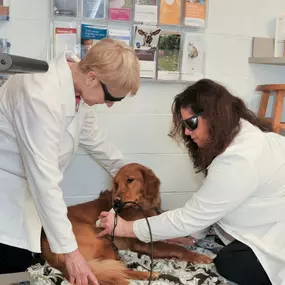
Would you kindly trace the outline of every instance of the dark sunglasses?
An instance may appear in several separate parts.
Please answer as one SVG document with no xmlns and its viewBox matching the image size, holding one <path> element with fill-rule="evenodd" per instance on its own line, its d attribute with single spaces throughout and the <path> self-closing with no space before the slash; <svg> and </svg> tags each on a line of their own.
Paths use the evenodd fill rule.
<svg viewBox="0 0 285 285">
<path fill-rule="evenodd" d="M 185 120 L 181 120 L 182 125 L 186 128 L 191 131 L 195 131 L 193 130 L 197 129 L 198 125 L 198 117 L 204 112 L 200 112 Z"/>
<path fill-rule="evenodd" d="M 104 100 L 107 102 L 117 102 L 122 100 L 126 97 L 125 96 L 123 97 L 117 98 L 119 97 L 113 97 L 108 90 L 106 85 L 105 84 L 101 82 L 102 87 L 104 92 Z"/>
</svg>

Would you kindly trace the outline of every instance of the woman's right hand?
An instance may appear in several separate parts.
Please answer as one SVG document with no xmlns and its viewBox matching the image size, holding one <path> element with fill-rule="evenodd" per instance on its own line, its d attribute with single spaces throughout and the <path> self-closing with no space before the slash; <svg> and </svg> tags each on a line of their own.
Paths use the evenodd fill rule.
<svg viewBox="0 0 285 285">
<path fill-rule="evenodd" d="M 113 231 L 114 225 L 114 221 L 115 217 L 114 213 L 104 211 L 100 213 L 98 227 L 102 228 L 104 230 L 97 234 L 98 238 L 102 237 L 106 235 L 111 235 Z M 114 235 L 120 237 L 131 237 L 136 238 L 136 236 L 133 230 L 133 221 L 127 221 L 118 216 L 117 219 L 117 225 L 115 229 Z"/>
<path fill-rule="evenodd" d="M 95 285 L 99 285 L 99 284 L 95 276 L 84 258 L 81 254 L 79 250 L 78 249 L 70 253 L 65 254 L 65 263 L 69 277 L 68 281 L 72 284 L 81 285 L 87 285 L 91 284 Z"/>
</svg>

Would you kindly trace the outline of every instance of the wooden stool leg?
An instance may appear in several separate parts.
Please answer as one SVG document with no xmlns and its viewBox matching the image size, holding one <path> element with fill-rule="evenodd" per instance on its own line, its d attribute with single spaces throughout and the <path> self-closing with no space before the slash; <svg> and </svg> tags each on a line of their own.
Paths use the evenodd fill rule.
<svg viewBox="0 0 285 285">
<path fill-rule="evenodd" d="M 260 103 L 259 107 L 258 116 L 260 118 L 265 118 L 268 102 L 269 101 L 270 91 L 263 91 L 263 92 Z"/>
<path fill-rule="evenodd" d="M 284 90 L 278 90 L 277 93 L 275 105 L 274 111 L 272 119 L 272 123 L 273 131 L 277 133 L 280 133 L 280 129 L 281 125 L 280 126 L 282 115 L 282 110 L 284 98 Z"/>
</svg>

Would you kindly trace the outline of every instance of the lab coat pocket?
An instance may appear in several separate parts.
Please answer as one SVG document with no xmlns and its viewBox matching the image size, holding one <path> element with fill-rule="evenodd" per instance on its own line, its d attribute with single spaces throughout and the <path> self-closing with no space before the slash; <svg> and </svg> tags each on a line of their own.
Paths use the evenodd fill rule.
<svg viewBox="0 0 285 285">
<path fill-rule="evenodd" d="M 274 251 L 278 252 L 278 254 L 285 255 L 285 240 L 284 236 L 285 230 L 285 221 L 278 221 L 277 223 L 272 226 L 270 230 L 263 236 L 262 240 L 271 247 Z"/>
</svg>

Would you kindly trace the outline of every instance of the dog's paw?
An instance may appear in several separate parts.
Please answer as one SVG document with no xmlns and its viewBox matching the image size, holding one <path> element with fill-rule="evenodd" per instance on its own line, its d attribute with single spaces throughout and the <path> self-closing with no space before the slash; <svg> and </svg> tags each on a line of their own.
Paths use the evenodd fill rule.
<svg viewBox="0 0 285 285">
<path fill-rule="evenodd" d="M 157 280 L 159 278 L 160 274 L 159 272 L 152 272 L 152 280 Z"/>
<path fill-rule="evenodd" d="M 209 256 L 203 255 L 201 254 L 197 260 L 196 263 L 208 264 L 213 262 L 212 258 L 208 257 Z"/>
<path fill-rule="evenodd" d="M 191 252 L 188 257 L 188 261 L 194 264 L 207 264 L 212 263 L 213 259 L 205 255 L 199 253 L 193 252 Z"/>
</svg>

